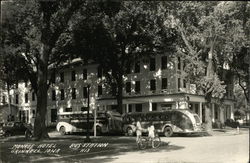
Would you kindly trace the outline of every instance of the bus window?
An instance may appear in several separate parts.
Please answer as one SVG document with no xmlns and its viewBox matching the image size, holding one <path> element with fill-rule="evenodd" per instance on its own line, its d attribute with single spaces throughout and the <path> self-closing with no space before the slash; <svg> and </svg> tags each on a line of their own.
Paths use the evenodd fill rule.
<svg viewBox="0 0 250 163">
<path fill-rule="evenodd" d="M 192 123 L 190 118 L 186 115 L 182 113 L 181 112 L 178 116 L 178 118 L 179 122 L 176 122 L 176 125 L 182 129 L 184 130 L 187 129 L 193 129 Z"/>
<path fill-rule="evenodd" d="M 98 113 L 97 117 L 100 118 L 106 118 L 106 117 L 105 113 Z"/>
</svg>

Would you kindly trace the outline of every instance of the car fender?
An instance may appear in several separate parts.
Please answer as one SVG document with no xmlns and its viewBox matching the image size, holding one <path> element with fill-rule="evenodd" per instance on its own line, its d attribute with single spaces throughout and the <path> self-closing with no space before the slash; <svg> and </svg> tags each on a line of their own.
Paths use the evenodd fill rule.
<svg viewBox="0 0 250 163">
<path fill-rule="evenodd" d="M 169 124 L 166 124 L 162 127 L 161 132 L 164 132 L 164 129 L 167 127 L 171 127 L 173 131 L 173 125 Z"/>
<path fill-rule="evenodd" d="M 75 132 L 76 131 L 76 127 L 66 122 L 59 122 L 56 127 L 57 131 L 59 132 L 59 131 L 62 126 L 65 127 L 65 132 Z"/>
</svg>

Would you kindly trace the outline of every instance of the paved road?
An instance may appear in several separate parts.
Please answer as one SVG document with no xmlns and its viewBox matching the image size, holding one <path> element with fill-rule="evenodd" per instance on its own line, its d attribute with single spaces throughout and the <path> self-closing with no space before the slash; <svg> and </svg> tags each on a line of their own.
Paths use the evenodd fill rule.
<svg viewBox="0 0 250 163">
<path fill-rule="evenodd" d="M 38 154 L 28 155 L 15 155 L 11 154 L 7 156 L 7 160 L 13 160 L 10 162 L 16 162 L 22 160 L 22 162 L 65 162 L 102 163 L 107 163 L 111 162 L 124 163 L 130 162 L 135 163 L 165 163 L 172 162 L 170 163 L 190 162 L 205 163 L 209 162 L 228 163 L 247 163 L 249 154 L 249 135 L 248 130 L 242 130 L 240 134 L 236 134 L 234 130 L 224 132 L 214 132 L 213 136 L 197 137 L 173 137 L 169 138 L 161 137 L 163 144 L 160 148 L 156 149 L 137 150 L 135 143 L 135 137 L 112 136 L 102 137 L 93 140 L 93 142 L 108 142 L 109 146 L 103 150 L 94 150 L 86 153 L 82 152 L 72 152 L 68 147 L 73 143 L 82 143 L 84 136 L 65 136 L 61 137 L 58 135 L 51 135 L 52 139 L 44 142 L 32 142 L 36 144 L 47 143 L 55 143 L 63 150 L 57 155 L 42 155 Z M 9 148 L 15 144 L 25 143 L 25 141 L 16 141 L 12 139 L 6 140 L 7 139 L 1 141 L 1 150 Z M 8 154 L 3 152 L 1 157 Z"/>
<path fill-rule="evenodd" d="M 249 137 L 248 132 L 244 132 L 238 135 L 230 134 L 219 134 L 215 136 L 203 137 L 182 137 L 164 138 L 161 139 L 166 142 L 170 142 L 169 146 L 164 146 L 159 150 L 153 150 L 151 149 L 143 152 L 139 151 L 129 152 L 125 152 L 119 155 L 109 156 L 102 156 L 84 160 L 87 162 L 97 162 L 101 159 L 107 162 L 117 162 L 121 163 L 128 162 L 138 163 L 143 162 L 154 163 L 177 162 L 175 163 L 184 162 L 190 162 L 205 163 L 209 162 L 214 163 L 247 163 L 249 155 Z"/>
</svg>

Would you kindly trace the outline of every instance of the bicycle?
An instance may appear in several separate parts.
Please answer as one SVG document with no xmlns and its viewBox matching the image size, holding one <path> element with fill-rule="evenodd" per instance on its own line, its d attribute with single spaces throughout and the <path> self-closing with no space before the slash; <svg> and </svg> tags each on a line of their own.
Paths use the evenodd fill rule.
<svg viewBox="0 0 250 163">
<path fill-rule="evenodd" d="M 154 138 L 146 137 L 140 137 L 138 142 L 137 143 L 138 148 L 141 149 L 145 149 L 149 146 L 151 146 L 153 148 L 158 148 L 161 144 L 161 140 L 159 136 L 158 135 L 157 133 Z"/>
</svg>

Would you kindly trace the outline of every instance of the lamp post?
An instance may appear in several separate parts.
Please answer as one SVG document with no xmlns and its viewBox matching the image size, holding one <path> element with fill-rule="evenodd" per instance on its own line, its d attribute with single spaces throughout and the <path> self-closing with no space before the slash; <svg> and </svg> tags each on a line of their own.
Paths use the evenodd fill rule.
<svg viewBox="0 0 250 163">
<path fill-rule="evenodd" d="M 89 122 L 89 117 L 90 103 L 90 92 L 89 94 L 90 90 L 89 92 L 90 88 L 90 85 L 87 86 L 88 99 L 87 104 L 88 102 L 88 106 L 87 109 L 88 107 L 87 112 L 87 131 L 86 138 L 85 142 L 91 142 L 90 138 L 89 127 L 90 127 Z"/>
</svg>

